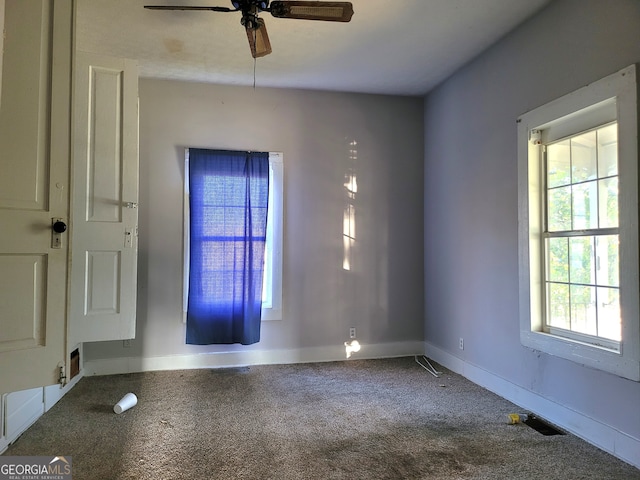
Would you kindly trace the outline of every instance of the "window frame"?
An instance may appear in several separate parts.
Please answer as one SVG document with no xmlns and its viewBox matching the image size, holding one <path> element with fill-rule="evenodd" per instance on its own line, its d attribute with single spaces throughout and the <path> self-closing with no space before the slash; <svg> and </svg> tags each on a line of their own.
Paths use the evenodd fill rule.
<svg viewBox="0 0 640 480">
<path fill-rule="evenodd" d="M 283 241 L 283 222 L 284 214 L 283 210 L 284 196 L 283 154 L 279 152 L 269 152 L 269 202 L 267 226 L 267 242 L 272 241 L 269 250 L 269 258 L 264 260 L 270 264 L 268 270 L 271 274 L 270 289 L 271 297 L 262 302 L 261 321 L 282 320 L 282 263 Z M 190 216 L 189 185 L 189 148 L 185 148 L 184 178 L 183 221 L 183 312 L 182 322 L 186 323 L 187 317 L 189 284 L 190 232 L 189 220 Z"/>
<path fill-rule="evenodd" d="M 620 71 L 522 115 L 518 119 L 519 272 L 520 334 L 521 342 L 524 346 L 640 382 L 640 321 L 638 267 L 638 117 L 636 67 L 632 65 Z M 618 349 L 582 338 L 578 335 L 560 336 L 546 328 L 544 312 L 544 250 L 543 241 L 545 206 L 542 145 L 611 122 L 618 122 L 619 221 L 620 249 L 620 308 L 623 313 L 621 339 Z"/>
<path fill-rule="evenodd" d="M 271 264 L 269 270 L 271 274 L 270 291 L 271 296 L 263 304 L 261 317 L 262 321 L 282 320 L 282 272 L 283 260 L 282 256 L 283 248 L 283 202 L 284 196 L 283 187 L 284 183 L 283 166 L 283 154 L 279 152 L 269 152 L 269 159 L 269 203 L 267 229 L 267 242 L 270 242 L 269 257 L 265 260 Z"/>
</svg>

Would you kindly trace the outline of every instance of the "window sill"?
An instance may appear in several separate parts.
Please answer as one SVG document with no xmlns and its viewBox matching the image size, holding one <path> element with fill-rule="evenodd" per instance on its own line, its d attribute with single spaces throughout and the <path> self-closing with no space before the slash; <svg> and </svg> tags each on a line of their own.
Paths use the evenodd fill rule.
<svg viewBox="0 0 640 480">
<path fill-rule="evenodd" d="M 619 354 L 621 350 L 621 344 L 619 341 L 611 340 L 600 337 L 595 337 L 572 331 L 566 330 L 560 328 L 550 327 L 548 331 L 544 332 L 558 338 L 563 339 L 590 347 L 597 348 L 614 353 Z"/>
<path fill-rule="evenodd" d="M 521 331 L 521 343 L 526 347 L 575 362 L 582 365 L 611 373 L 635 381 L 640 381 L 640 364 L 637 360 L 626 358 L 620 353 L 604 347 L 588 344 L 575 340 L 543 332 L 527 331 Z"/>
<path fill-rule="evenodd" d="M 282 320 L 282 310 L 275 308 L 263 308 L 261 315 L 261 321 L 278 321 Z"/>
</svg>

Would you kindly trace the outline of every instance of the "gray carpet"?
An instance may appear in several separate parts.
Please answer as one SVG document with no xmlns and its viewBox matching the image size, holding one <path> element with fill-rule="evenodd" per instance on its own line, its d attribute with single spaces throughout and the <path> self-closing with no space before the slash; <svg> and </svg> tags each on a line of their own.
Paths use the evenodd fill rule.
<svg viewBox="0 0 640 480">
<path fill-rule="evenodd" d="M 446 369 L 439 380 L 425 371 L 410 358 L 207 370 L 188 370 L 85 378 L 6 451 L 5 455 L 72 455 L 74 480 L 93 479 L 516 479 L 640 479 L 640 471 L 571 435 L 545 436 L 524 424 L 508 425 L 506 416 L 521 409 Z M 137 406 L 117 416 L 111 407 L 130 390 L 140 398 Z"/>
</svg>

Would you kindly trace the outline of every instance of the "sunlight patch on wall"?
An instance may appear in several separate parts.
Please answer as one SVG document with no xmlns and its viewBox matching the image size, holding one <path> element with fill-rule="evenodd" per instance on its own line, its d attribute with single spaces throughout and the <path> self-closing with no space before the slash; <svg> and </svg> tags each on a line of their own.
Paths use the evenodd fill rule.
<svg viewBox="0 0 640 480">
<path fill-rule="evenodd" d="M 355 200 L 358 189 L 357 185 L 356 164 L 358 151 L 357 150 L 357 142 L 353 140 L 349 142 L 348 167 L 345 173 L 344 186 L 346 194 L 346 200 L 343 217 L 343 270 L 351 270 L 353 265 L 353 260 L 352 256 L 356 238 L 355 204 Z"/>
<path fill-rule="evenodd" d="M 357 340 L 353 340 L 350 342 L 346 342 L 344 343 L 345 347 L 346 359 L 350 358 L 353 353 L 356 353 L 360 351 L 361 347 L 358 341 Z"/>
</svg>

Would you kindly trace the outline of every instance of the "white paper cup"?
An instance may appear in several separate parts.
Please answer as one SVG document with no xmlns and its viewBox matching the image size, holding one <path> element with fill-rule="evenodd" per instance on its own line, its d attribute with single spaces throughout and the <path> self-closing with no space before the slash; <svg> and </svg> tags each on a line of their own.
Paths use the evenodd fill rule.
<svg viewBox="0 0 640 480">
<path fill-rule="evenodd" d="M 114 407 L 113 409 L 116 414 L 120 414 L 136 405 L 137 403 L 137 398 L 135 394 L 131 393 L 127 393 Z"/>
</svg>

